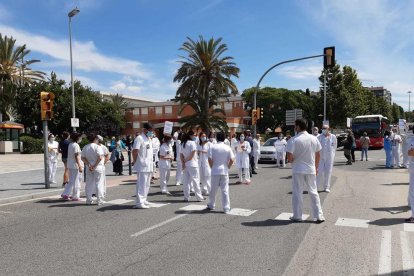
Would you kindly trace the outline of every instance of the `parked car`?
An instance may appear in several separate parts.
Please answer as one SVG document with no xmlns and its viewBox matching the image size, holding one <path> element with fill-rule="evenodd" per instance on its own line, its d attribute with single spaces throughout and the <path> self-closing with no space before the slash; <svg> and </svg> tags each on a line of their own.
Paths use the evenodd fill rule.
<svg viewBox="0 0 414 276">
<path fill-rule="evenodd" d="M 261 145 L 259 160 L 258 159 L 259 163 L 264 162 L 276 162 L 276 158 L 275 154 L 276 150 L 275 149 L 274 144 L 277 139 L 276 137 L 268 139 L 263 145 Z"/>
</svg>

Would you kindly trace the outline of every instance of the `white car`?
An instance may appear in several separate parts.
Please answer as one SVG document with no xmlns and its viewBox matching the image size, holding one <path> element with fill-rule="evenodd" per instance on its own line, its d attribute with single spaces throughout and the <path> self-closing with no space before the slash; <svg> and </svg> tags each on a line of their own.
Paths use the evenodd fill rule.
<svg viewBox="0 0 414 276">
<path fill-rule="evenodd" d="M 268 139 L 263 145 L 261 145 L 260 151 L 259 162 L 276 162 L 276 154 L 275 156 L 276 150 L 274 144 L 277 139 L 277 137 L 276 137 Z"/>
</svg>

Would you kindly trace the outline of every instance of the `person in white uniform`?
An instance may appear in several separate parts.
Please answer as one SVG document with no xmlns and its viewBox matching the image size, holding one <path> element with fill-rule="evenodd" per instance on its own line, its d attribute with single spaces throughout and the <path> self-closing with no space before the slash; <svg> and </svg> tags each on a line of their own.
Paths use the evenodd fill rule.
<svg viewBox="0 0 414 276">
<path fill-rule="evenodd" d="M 318 169 L 317 182 L 317 187 L 323 187 L 324 191 L 328 193 L 330 192 L 330 184 L 332 172 L 337 146 L 337 139 L 334 134 L 330 133 L 330 129 L 328 125 L 324 125 L 322 128 L 322 134 L 317 137 L 322 147 L 320 154 L 320 160 Z"/>
<path fill-rule="evenodd" d="M 204 199 L 201 192 L 200 185 L 199 172 L 197 156 L 197 152 L 196 137 L 193 131 L 190 131 L 183 136 L 182 140 L 180 157 L 182 162 L 183 174 L 182 179 L 183 183 L 184 201 L 187 202 L 190 200 L 190 192 L 191 186 L 194 190 L 194 193 L 196 197 L 197 201 L 202 202 Z"/>
<path fill-rule="evenodd" d="M 276 140 L 274 144 L 276 157 L 276 166 L 279 167 L 282 160 L 282 167 L 285 167 L 286 155 L 286 149 L 287 141 L 284 139 L 283 134 L 279 134 L 279 136 L 277 140 Z"/>
<path fill-rule="evenodd" d="M 159 160 L 159 156 L 160 146 L 161 145 L 160 141 L 154 132 L 152 137 L 150 137 L 151 139 L 153 150 L 153 162 L 154 162 L 153 166 L 154 170 L 153 174 L 152 179 L 158 179 L 157 175 L 156 177 L 158 165 Z"/>
<path fill-rule="evenodd" d="M 224 144 L 230 147 L 231 146 L 229 137 L 228 137 L 224 140 Z"/>
<path fill-rule="evenodd" d="M 404 221 L 407 223 L 414 223 L 414 136 L 411 136 L 407 141 L 407 154 L 409 157 L 409 193 L 408 198 L 409 204 L 411 211 L 411 216 L 407 219 Z"/>
<path fill-rule="evenodd" d="M 55 179 L 57 168 L 58 157 L 58 153 L 59 143 L 55 141 L 55 137 L 54 135 L 50 133 L 48 139 L 48 155 L 47 153 L 48 158 L 49 176 L 49 181 L 54 184 L 56 184 L 57 183 Z"/>
<path fill-rule="evenodd" d="M 312 130 L 312 134 L 317 137 L 320 135 L 319 132 L 319 131 L 318 127 L 313 127 Z"/>
<path fill-rule="evenodd" d="M 103 175 L 104 171 L 104 160 L 105 160 L 103 148 L 98 145 L 98 139 L 95 134 L 89 134 L 88 139 L 90 143 L 83 148 L 81 154 L 82 161 L 84 162 L 86 170 L 86 184 L 85 184 L 86 202 L 87 206 L 93 204 L 92 195 L 96 192 L 98 206 L 104 204 L 104 179 Z"/>
<path fill-rule="evenodd" d="M 152 143 L 150 139 L 153 135 L 152 129 L 154 129 L 150 123 L 144 123 L 143 128 L 141 135 L 137 136 L 134 141 L 132 153 L 133 162 L 132 164 L 137 172 L 136 193 L 136 203 L 134 208 L 139 209 L 146 209 L 150 208 L 150 204 L 147 199 L 150 186 L 151 178 L 152 174 L 154 170 L 153 153 Z"/>
<path fill-rule="evenodd" d="M 311 197 L 312 214 L 315 222 L 320 223 L 325 221 L 322 210 L 319 196 L 316 185 L 316 178 L 320 157 L 320 152 L 322 148 L 321 144 L 315 136 L 311 135 L 306 131 L 307 127 L 306 121 L 302 119 L 295 120 L 295 130 L 297 133 L 292 142 L 287 149 L 289 162 L 292 162 L 292 197 L 293 215 L 290 219 L 298 222 L 302 221 L 303 195 L 303 189 L 305 185 L 308 189 L 308 192 Z"/>
<path fill-rule="evenodd" d="M 170 195 L 172 194 L 168 191 L 168 187 L 167 187 L 170 177 L 171 163 L 174 158 L 173 154 L 173 150 L 170 142 L 171 140 L 171 136 L 165 135 L 163 139 L 163 142 L 160 148 L 159 173 L 160 171 L 160 185 L 161 193 L 163 194 Z"/>
<path fill-rule="evenodd" d="M 105 167 L 108 161 L 109 161 L 110 155 L 109 149 L 103 144 L 104 141 L 102 136 L 97 134 L 98 144 L 102 149 L 104 154 L 104 158 L 103 173 L 103 185 L 104 197 L 106 197 L 106 167 Z"/>
<path fill-rule="evenodd" d="M 238 170 L 238 172 L 239 180 L 235 183 L 238 184 L 244 183 L 246 184 L 250 184 L 250 157 L 249 155 L 251 151 L 250 143 L 247 141 L 245 141 L 245 137 L 244 134 L 240 134 L 239 140 L 235 148 L 236 154 L 236 166 Z"/>
<path fill-rule="evenodd" d="M 180 132 L 177 137 L 178 138 L 174 138 L 175 142 L 176 150 L 176 160 L 177 164 L 176 169 L 176 184 L 177 186 L 181 185 L 182 181 L 182 164 L 180 155 L 181 151 L 181 141 L 183 134 L 184 133 Z"/>
<path fill-rule="evenodd" d="M 236 148 L 238 144 L 237 137 L 236 139 L 236 134 L 233 134 L 231 139 L 230 142 L 230 146 L 233 151 L 234 155 L 236 155 Z"/>
<path fill-rule="evenodd" d="M 215 210 L 215 204 L 216 194 L 220 186 L 221 192 L 222 204 L 224 213 L 227 214 L 230 210 L 229 183 L 229 171 L 234 161 L 235 156 L 233 152 L 230 147 L 224 144 L 224 133 L 219 132 L 221 133 L 217 133 L 217 138 L 218 144 L 212 145 L 209 151 L 209 163 L 211 167 L 212 181 L 212 185 L 208 203 L 207 208 L 209 210 Z"/>
<path fill-rule="evenodd" d="M 253 154 L 255 169 L 258 169 L 258 162 L 260 155 L 260 134 L 256 134 L 255 140 L 254 138 L 253 141 Z"/>
<path fill-rule="evenodd" d="M 400 157 L 401 153 L 400 148 L 402 141 L 401 137 L 396 130 L 393 131 L 392 140 L 392 145 L 393 163 L 393 167 L 396 168 L 401 168 L 401 164 Z"/>
<path fill-rule="evenodd" d="M 199 158 L 198 159 L 199 164 L 200 180 L 202 187 L 202 194 L 207 196 L 210 192 L 211 186 L 211 169 L 208 160 L 208 153 L 210 149 L 210 147 L 214 144 L 207 140 L 207 138 L 206 133 L 202 132 L 199 135 L 199 143 L 197 146 L 197 150 Z"/>
<path fill-rule="evenodd" d="M 402 142 L 401 146 L 402 150 L 402 167 L 407 168 L 409 167 L 408 148 L 408 144 L 410 139 L 407 132 L 401 134 Z"/>
<path fill-rule="evenodd" d="M 81 159 L 81 152 L 79 144 L 82 140 L 81 134 L 76 132 L 75 132 L 70 135 L 71 142 L 68 148 L 68 155 L 67 164 L 69 171 L 69 182 L 65 185 L 64 190 L 61 196 L 63 200 L 68 200 L 71 196 L 73 201 L 78 201 L 80 197 L 80 190 L 83 168 L 83 163 Z"/>
</svg>

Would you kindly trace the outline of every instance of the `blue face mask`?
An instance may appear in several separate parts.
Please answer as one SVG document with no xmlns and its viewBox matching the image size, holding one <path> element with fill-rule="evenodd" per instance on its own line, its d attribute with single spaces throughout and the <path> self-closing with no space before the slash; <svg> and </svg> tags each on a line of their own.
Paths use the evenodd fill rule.
<svg viewBox="0 0 414 276">
<path fill-rule="evenodd" d="M 244 141 L 245 137 L 241 136 L 240 139 L 240 141 Z"/>
<path fill-rule="evenodd" d="M 153 136 L 153 132 L 152 131 L 148 131 L 147 133 L 147 137 L 152 137 Z"/>
<path fill-rule="evenodd" d="M 327 130 L 326 129 L 322 129 L 322 134 L 326 135 L 327 134 Z"/>
<path fill-rule="evenodd" d="M 207 141 L 207 138 L 205 137 L 201 137 L 201 141 L 203 142 Z"/>
<path fill-rule="evenodd" d="M 195 141 L 198 139 L 195 137 L 194 137 L 190 140 Z"/>
</svg>

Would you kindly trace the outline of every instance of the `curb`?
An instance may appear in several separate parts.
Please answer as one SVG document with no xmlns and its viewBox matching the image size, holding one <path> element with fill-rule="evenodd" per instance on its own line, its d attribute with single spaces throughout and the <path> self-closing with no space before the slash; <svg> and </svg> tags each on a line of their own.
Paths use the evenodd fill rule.
<svg viewBox="0 0 414 276">
<path fill-rule="evenodd" d="M 37 193 L 33 193 L 25 195 L 16 196 L 2 199 L 0 199 L 0 206 L 6 204 L 13 203 L 17 203 L 29 200 L 42 198 L 55 195 L 58 194 L 63 191 L 63 188 L 51 188 L 50 190 L 42 192 Z"/>
</svg>

